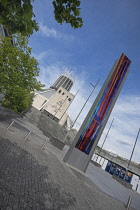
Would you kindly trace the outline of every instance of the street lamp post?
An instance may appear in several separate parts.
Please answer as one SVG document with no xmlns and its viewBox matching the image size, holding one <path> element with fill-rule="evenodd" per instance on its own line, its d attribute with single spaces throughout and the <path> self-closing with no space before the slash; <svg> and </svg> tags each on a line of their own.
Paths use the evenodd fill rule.
<svg viewBox="0 0 140 210">
<path fill-rule="evenodd" d="M 89 96 L 83 106 L 76 118 L 71 127 L 73 127 L 75 123 L 79 117 L 81 113 L 88 101 L 96 87 L 100 79 L 99 79 L 95 85 L 94 87 L 94 85 L 90 83 L 93 87 L 93 88 Z"/>
<path fill-rule="evenodd" d="M 127 169 L 128 169 L 133 155 L 135 148 L 138 138 L 140 131 L 140 127 L 138 131 L 138 132 L 134 145 L 131 155 L 130 159 L 128 163 Z"/>
<path fill-rule="evenodd" d="M 99 152 L 97 159 L 96 157 L 96 163 L 101 152 L 103 147 L 108 135 L 110 130 L 112 126 L 115 127 L 113 125 L 114 117 L 111 123 L 107 133 L 104 140 Z M 101 159 L 100 160 L 101 162 Z M 99 163 L 100 163 L 100 162 L 99 161 Z"/>
<path fill-rule="evenodd" d="M 130 164 L 134 151 L 136 145 L 136 141 L 137 142 L 140 131 L 140 127 L 138 131 L 138 132 L 134 145 L 131 155 L 130 159 L 127 166 L 124 178 L 125 181 L 126 175 L 127 175 Z"/>
<path fill-rule="evenodd" d="M 138 182 L 136 186 L 136 190 L 135 188 L 136 192 L 138 190 L 139 180 L 138 181 Z"/>
</svg>

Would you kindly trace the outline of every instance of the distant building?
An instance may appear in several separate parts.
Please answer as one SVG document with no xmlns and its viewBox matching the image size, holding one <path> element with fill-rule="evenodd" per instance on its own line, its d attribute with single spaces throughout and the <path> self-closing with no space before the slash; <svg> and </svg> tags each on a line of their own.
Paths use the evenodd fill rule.
<svg viewBox="0 0 140 210">
<path fill-rule="evenodd" d="M 73 80 L 69 77 L 65 75 L 61 75 L 56 81 L 50 88 L 57 90 L 60 88 L 58 87 L 62 87 L 61 86 L 68 91 L 70 91 L 71 87 L 72 89 L 73 84 Z"/>
<path fill-rule="evenodd" d="M 64 74 L 62 75 L 61 75 L 51 87 L 41 92 L 35 92 L 35 95 L 32 106 L 41 111 L 42 110 L 46 111 L 48 116 L 53 119 L 57 122 L 62 125 L 70 128 L 72 123 L 67 112 L 68 107 L 69 107 L 72 102 L 74 98 L 74 96 L 73 94 L 69 92 L 73 85 L 73 79 Z"/>
</svg>

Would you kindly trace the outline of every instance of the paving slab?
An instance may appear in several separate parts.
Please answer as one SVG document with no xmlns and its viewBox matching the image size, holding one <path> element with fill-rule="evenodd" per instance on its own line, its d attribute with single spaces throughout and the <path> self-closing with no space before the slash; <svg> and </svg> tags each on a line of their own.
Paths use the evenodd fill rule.
<svg viewBox="0 0 140 210">
<path fill-rule="evenodd" d="M 127 209 L 123 203 L 101 191 L 99 187 L 90 180 L 88 176 L 76 170 L 71 168 L 61 160 L 65 152 L 59 150 L 49 143 L 45 146 L 45 150 L 41 150 L 40 144 L 35 143 L 40 141 L 39 135 L 34 142 L 30 140 L 23 140 L 24 133 L 24 129 L 19 126 L 13 126 L 12 131 L 7 131 L 8 122 L 1 121 L 0 124 L 0 209 L 2 210 L 6 209 L 27 210 L 76 210 L 121 210 Z"/>
</svg>

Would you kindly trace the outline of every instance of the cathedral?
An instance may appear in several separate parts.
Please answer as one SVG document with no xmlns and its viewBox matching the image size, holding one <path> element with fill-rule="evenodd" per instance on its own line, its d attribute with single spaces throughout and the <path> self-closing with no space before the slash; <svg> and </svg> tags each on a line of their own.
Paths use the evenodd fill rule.
<svg viewBox="0 0 140 210">
<path fill-rule="evenodd" d="M 45 111 L 48 116 L 57 122 L 61 125 L 66 127 L 69 128 L 71 127 L 72 121 L 71 121 L 67 111 L 75 96 L 71 93 L 68 91 L 70 91 L 72 87 L 74 82 L 73 79 L 65 74 L 62 74 L 54 83 L 50 88 L 46 89 L 43 91 L 36 91 L 35 94 L 32 106 L 38 110 L 43 111 L 41 110 Z"/>
</svg>

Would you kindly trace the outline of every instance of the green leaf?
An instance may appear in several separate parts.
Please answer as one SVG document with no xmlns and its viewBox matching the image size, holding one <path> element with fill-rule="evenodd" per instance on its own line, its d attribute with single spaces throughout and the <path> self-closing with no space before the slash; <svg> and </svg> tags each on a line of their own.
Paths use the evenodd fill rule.
<svg viewBox="0 0 140 210">
<path fill-rule="evenodd" d="M 54 13 L 56 21 L 61 24 L 65 22 L 68 23 L 70 23 L 73 28 L 77 28 L 82 27 L 83 23 L 82 18 L 79 17 L 80 13 L 80 7 L 79 9 L 80 3 L 80 1 L 76 0 L 54 0 L 52 3 L 54 7 Z"/>
<path fill-rule="evenodd" d="M 29 36 L 35 31 L 38 31 L 38 26 L 36 21 L 32 19 L 35 17 L 35 16 L 33 12 L 33 7 L 31 4 L 31 0 L 0 0 L 0 6 L 1 10 L 0 19 L 0 24 L 1 24 L 6 28 L 8 29 L 11 34 L 18 33 L 20 33 L 24 35 Z"/>
<path fill-rule="evenodd" d="M 16 44 L 13 46 L 11 43 L 11 38 L 5 37 L 2 38 L 0 44 L 0 70 L 1 68 L 0 75 L 0 89 L 1 93 L 5 94 L 5 98 L 2 103 L 4 107 L 5 106 L 12 109 L 13 110 L 18 113 L 25 109 L 26 109 L 31 105 L 32 101 L 31 93 L 29 93 L 35 89 L 40 90 L 45 86 L 36 80 L 38 79 L 36 78 L 39 74 L 38 62 L 35 58 L 31 57 L 31 48 L 28 47 L 28 38 L 17 34 L 18 35 L 15 35 L 16 40 Z"/>
<path fill-rule="evenodd" d="M 3 4 L 1 5 L 5 7 L 7 4 L 7 0 L 1 0 L 1 2 L 0 3 Z"/>
</svg>

